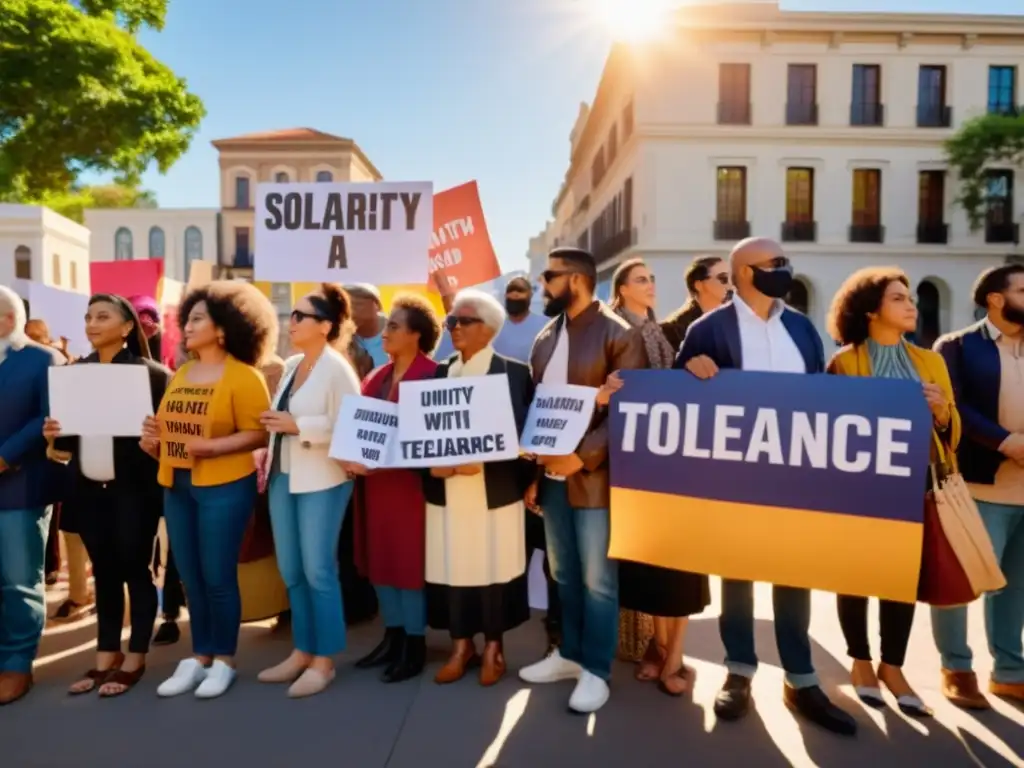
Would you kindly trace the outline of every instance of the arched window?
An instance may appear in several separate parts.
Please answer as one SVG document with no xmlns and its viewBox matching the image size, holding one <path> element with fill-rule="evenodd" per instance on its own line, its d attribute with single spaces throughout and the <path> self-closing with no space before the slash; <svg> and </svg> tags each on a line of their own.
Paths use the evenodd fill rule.
<svg viewBox="0 0 1024 768">
<path fill-rule="evenodd" d="M 937 286 L 929 280 L 923 280 L 917 287 L 917 296 L 919 315 L 916 336 L 916 344 L 929 349 L 941 334 L 940 321 L 941 307 L 940 294 Z"/>
<path fill-rule="evenodd" d="M 149 232 L 149 259 L 163 259 L 165 256 L 165 235 L 163 229 L 157 226 L 153 226 Z"/>
<path fill-rule="evenodd" d="M 202 234 L 198 227 L 194 226 L 190 226 L 185 229 L 184 238 L 185 268 L 185 275 L 188 276 L 191 262 L 203 260 L 203 241 Z"/>
<path fill-rule="evenodd" d="M 332 171 L 322 170 L 317 172 L 316 177 L 316 182 L 333 182 L 333 176 Z"/>
<path fill-rule="evenodd" d="M 124 227 L 120 227 L 115 234 L 115 247 L 114 260 L 133 260 L 133 239 L 131 231 Z"/>
<path fill-rule="evenodd" d="M 32 280 L 31 250 L 26 246 L 17 246 L 14 253 L 15 261 L 15 277 L 19 279 Z"/>
<path fill-rule="evenodd" d="M 56 253 L 52 255 L 52 281 L 54 286 L 59 287 L 62 285 L 61 265 L 61 257 Z"/>
<path fill-rule="evenodd" d="M 69 266 L 69 286 L 72 291 L 77 291 L 78 286 L 77 267 L 76 262 L 72 261 Z"/>
<path fill-rule="evenodd" d="M 286 183 L 290 181 L 289 174 L 285 172 L 279 172 L 275 174 L 275 182 L 280 183 Z"/>
<path fill-rule="evenodd" d="M 785 300 L 787 305 L 804 315 L 808 315 L 810 311 L 810 298 L 807 284 L 803 280 L 797 279 L 793 282 L 789 293 Z"/>
</svg>

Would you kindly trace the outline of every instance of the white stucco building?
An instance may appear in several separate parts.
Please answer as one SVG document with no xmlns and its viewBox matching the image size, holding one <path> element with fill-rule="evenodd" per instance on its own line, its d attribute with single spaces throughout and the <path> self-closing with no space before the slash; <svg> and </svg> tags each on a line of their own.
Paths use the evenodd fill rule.
<svg viewBox="0 0 1024 768">
<path fill-rule="evenodd" d="M 77 293 L 88 294 L 90 290 L 89 264 L 90 234 L 88 229 L 44 207 L 26 205 L 0 204 L 0 284 L 11 286 L 18 280 L 31 281 Z"/>
<path fill-rule="evenodd" d="M 218 210 L 198 208 L 122 208 L 118 209 L 86 209 L 85 214 L 85 225 L 92 232 L 90 257 L 94 261 L 108 261 L 159 258 L 165 262 L 165 277 L 187 283 L 189 264 L 193 261 L 206 261 L 216 264 L 218 241 Z"/>
<path fill-rule="evenodd" d="M 536 263 L 541 246 L 579 244 L 594 252 L 603 281 L 626 257 L 643 256 L 658 277 L 660 314 L 668 313 L 686 299 L 682 273 L 695 254 L 727 253 L 736 240 L 752 234 L 781 240 L 801 279 L 790 302 L 808 313 L 822 331 L 830 298 L 849 273 L 863 266 L 897 264 L 909 273 L 922 309 L 921 342 L 973 320 L 970 285 L 981 270 L 1017 256 L 1022 174 L 1009 167 L 993 167 L 984 227 L 972 233 L 962 210 L 955 206 L 956 180 L 946 169 L 942 145 L 966 119 L 990 111 L 1011 111 L 1020 101 L 1019 79 L 1024 62 L 1024 16 L 968 16 L 780 11 L 773 3 L 745 3 L 682 8 L 670 39 L 611 50 L 592 107 L 582 106 L 571 136 L 570 167 L 552 209 L 553 221 L 530 249 Z"/>
</svg>

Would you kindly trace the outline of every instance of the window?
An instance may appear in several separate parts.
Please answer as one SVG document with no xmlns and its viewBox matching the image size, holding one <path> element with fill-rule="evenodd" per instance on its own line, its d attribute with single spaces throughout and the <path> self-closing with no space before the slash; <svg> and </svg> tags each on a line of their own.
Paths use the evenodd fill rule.
<svg viewBox="0 0 1024 768">
<path fill-rule="evenodd" d="M 591 175 L 592 175 L 591 184 L 592 188 L 597 188 L 605 174 L 606 168 L 604 150 L 603 146 L 598 149 L 597 153 L 592 162 Z"/>
<path fill-rule="evenodd" d="M 816 91 L 816 65 L 810 64 L 790 64 L 788 68 L 787 95 L 787 125 L 816 125 L 818 121 L 817 114 Z"/>
<path fill-rule="evenodd" d="M 195 226 L 190 226 L 185 230 L 184 237 L 184 250 L 186 271 L 185 274 L 188 275 L 188 267 L 192 262 L 202 260 L 203 256 L 203 240 L 201 231 Z"/>
<path fill-rule="evenodd" d="M 622 120 L 623 128 L 623 141 L 628 140 L 634 131 L 634 101 L 631 99 L 623 110 Z"/>
<path fill-rule="evenodd" d="M 239 267 L 245 267 L 249 266 L 251 262 L 250 245 L 250 231 L 248 227 L 235 227 L 235 249 L 234 266 Z"/>
<path fill-rule="evenodd" d="M 279 172 L 275 174 L 274 181 L 277 183 L 288 183 L 290 180 L 289 174 L 286 172 Z"/>
<path fill-rule="evenodd" d="M 74 291 L 78 289 L 77 264 L 72 261 L 69 266 L 69 288 Z"/>
<path fill-rule="evenodd" d="M 922 127 L 949 127 L 951 123 L 951 111 L 946 103 L 947 97 L 946 89 L 947 73 L 945 66 L 931 65 L 922 65 L 919 70 L 917 117 L 917 126 Z"/>
<path fill-rule="evenodd" d="M 786 170 L 786 179 L 785 220 L 782 226 L 782 240 L 792 242 L 812 242 L 816 240 L 816 226 L 814 218 L 814 168 L 791 167 Z"/>
<path fill-rule="evenodd" d="M 881 67 L 877 65 L 870 65 L 854 64 L 853 69 L 853 79 L 850 124 L 856 126 L 878 126 L 883 124 L 881 102 Z"/>
<path fill-rule="evenodd" d="M 633 224 L 633 180 L 630 176 L 624 183 L 623 190 L 623 222 L 625 230 L 632 232 Z"/>
<path fill-rule="evenodd" d="M 62 283 L 61 257 L 57 254 L 52 254 L 52 279 L 54 286 L 60 287 Z"/>
<path fill-rule="evenodd" d="M 611 166 L 617 156 L 618 142 L 616 125 L 612 125 L 607 140 L 607 165 Z"/>
<path fill-rule="evenodd" d="M 881 171 L 877 169 L 856 169 L 853 173 L 853 193 L 852 222 L 850 234 L 850 242 L 882 242 L 881 211 Z"/>
<path fill-rule="evenodd" d="M 719 67 L 719 93 L 718 120 L 719 124 L 737 124 L 741 125 L 750 124 L 751 120 L 751 105 L 750 101 L 751 83 L 751 69 L 749 64 L 743 63 L 722 63 Z"/>
<path fill-rule="evenodd" d="M 161 227 L 153 226 L 149 232 L 149 259 L 165 258 L 165 234 Z"/>
<path fill-rule="evenodd" d="M 15 277 L 19 279 L 32 280 L 31 250 L 26 246 L 17 246 L 14 253 L 15 261 Z"/>
<path fill-rule="evenodd" d="M 988 98 L 988 113 L 1011 114 L 1016 110 L 1016 66 L 989 66 Z"/>
<path fill-rule="evenodd" d="M 919 173 L 917 242 L 924 244 L 943 244 L 947 242 L 948 234 L 948 228 L 944 221 L 945 193 L 945 172 L 938 170 L 933 171 L 924 171 Z"/>
<path fill-rule="evenodd" d="M 985 240 L 989 243 L 1007 243 L 1016 241 L 1016 228 L 1014 224 L 1014 208 L 1013 203 L 1014 173 L 1009 170 L 996 170 L 987 172 L 986 188 Z"/>
<path fill-rule="evenodd" d="M 333 182 L 333 175 L 331 171 L 322 170 L 318 171 L 315 178 L 316 182 L 324 182 L 328 183 Z"/>
<path fill-rule="evenodd" d="M 733 223 L 746 222 L 746 167 L 718 167 L 717 172 L 717 221 Z"/>
<path fill-rule="evenodd" d="M 133 239 L 131 231 L 126 228 L 122 227 L 115 232 L 115 244 L 114 261 L 133 260 Z"/>
<path fill-rule="evenodd" d="M 246 176 L 237 176 L 235 179 L 235 208 L 245 209 L 251 207 L 250 190 L 250 179 Z"/>
</svg>

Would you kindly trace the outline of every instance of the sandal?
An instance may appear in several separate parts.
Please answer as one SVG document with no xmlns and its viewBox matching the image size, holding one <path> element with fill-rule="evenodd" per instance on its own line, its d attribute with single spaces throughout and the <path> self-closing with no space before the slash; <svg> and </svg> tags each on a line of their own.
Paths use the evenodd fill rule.
<svg viewBox="0 0 1024 768">
<path fill-rule="evenodd" d="M 659 679 L 660 675 L 660 671 L 665 661 L 664 655 L 657 643 L 656 639 L 652 636 L 642 657 L 637 663 L 635 674 L 635 678 L 639 681 L 644 682 L 652 682 Z"/>
<path fill-rule="evenodd" d="M 68 689 L 68 695 L 73 696 L 79 696 L 91 693 L 95 691 L 112 675 L 119 670 L 120 666 L 124 660 L 123 654 L 118 653 L 113 663 L 109 668 L 102 670 L 94 668 L 87 671 L 73 686 L 86 681 L 90 681 L 91 685 L 86 688 L 78 690 Z"/>
<path fill-rule="evenodd" d="M 120 696 L 128 692 L 139 683 L 145 673 L 146 669 L 145 664 L 135 670 L 130 672 L 119 669 L 116 670 L 103 681 L 100 686 L 111 684 L 123 686 L 122 690 L 111 693 L 105 693 L 101 691 L 98 696 L 101 698 L 112 698 Z"/>
<path fill-rule="evenodd" d="M 658 690 L 671 697 L 677 698 L 692 692 L 694 683 L 696 676 L 696 670 L 684 665 L 670 675 L 670 678 L 679 678 L 687 683 L 686 687 L 680 691 L 676 691 L 668 687 L 664 679 L 659 678 L 658 683 Z"/>
</svg>

